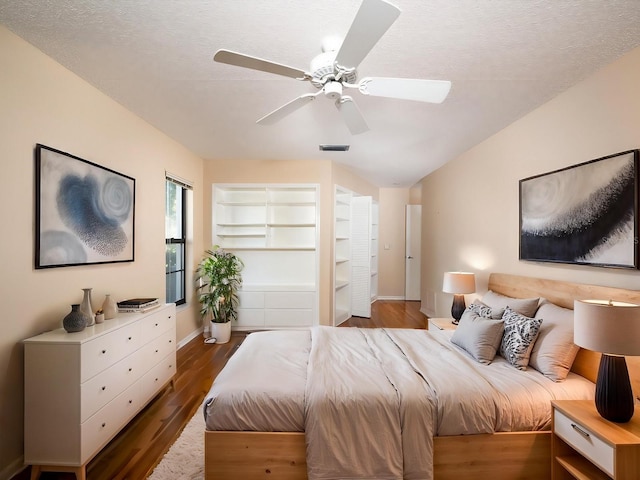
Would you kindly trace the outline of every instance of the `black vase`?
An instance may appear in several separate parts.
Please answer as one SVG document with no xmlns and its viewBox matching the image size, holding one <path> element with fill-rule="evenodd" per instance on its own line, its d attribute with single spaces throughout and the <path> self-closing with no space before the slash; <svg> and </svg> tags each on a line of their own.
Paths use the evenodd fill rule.
<svg viewBox="0 0 640 480">
<path fill-rule="evenodd" d="M 68 332 L 78 332 L 83 330 L 86 326 L 87 322 L 87 317 L 79 310 L 80 304 L 74 304 L 70 306 L 72 307 L 71 312 L 64 317 L 63 321 L 63 325 L 64 329 Z"/>
</svg>

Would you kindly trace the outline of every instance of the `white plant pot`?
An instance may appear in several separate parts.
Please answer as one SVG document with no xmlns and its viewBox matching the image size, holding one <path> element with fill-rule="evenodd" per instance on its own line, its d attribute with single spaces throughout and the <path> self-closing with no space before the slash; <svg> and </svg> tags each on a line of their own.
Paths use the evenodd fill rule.
<svg viewBox="0 0 640 480">
<path fill-rule="evenodd" d="M 211 332 L 211 337 L 216 338 L 216 344 L 220 344 L 229 342 L 231 334 L 231 322 L 222 323 L 210 322 Z"/>
</svg>

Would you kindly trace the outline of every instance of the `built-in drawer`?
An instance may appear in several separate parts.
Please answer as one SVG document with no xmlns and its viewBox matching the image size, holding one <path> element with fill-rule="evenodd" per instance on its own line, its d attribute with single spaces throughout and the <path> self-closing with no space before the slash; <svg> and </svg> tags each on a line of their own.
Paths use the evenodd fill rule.
<svg viewBox="0 0 640 480">
<path fill-rule="evenodd" d="M 129 387 L 145 373 L 150 367 L 141 367 L 144 363 L 143 352 L 138 350 L 109 368 L 93 377 L 89 380 L 81 385 L 81 402 L 80 421 L 83 422 Z"/>
<path fill-rule="evenodd" d="M 144 340 L 155 338 L 174 327 L 176 323 L 173 313 L 173 308 L 163 308 L 142 319 L 141 323 L 141 332 Z"/>
<path fill-rule="evenodd" d="M 240 291 L 238 292 L 239 306 L 242 308 L 251 309 L 258 308 L 264 308 L 265 302 L 265 296 L 264 292 Z"/>
<path fill-rule="evenodd" d="M 285 309 L 289 308 L 294 309 L 309 309 L 313 308 L 315 295 L 313 292 L 266 292 L 265 297 L 265 308 L 272 309 Z"/>
<path fill-rule="evenodd" d="M 105 370 L 136 350 L 140 345 L 140 325 L 136 322 L 103 335 L 97 337 L 81 345 L 81 358 L 80 362 L 81 374 L 81 382 L 84 382 L 100 372 Z"/>
<path fill-rule="evenodd" d="M 571 419 L 556 409 L 554 409 L 554 434 L 561 438 L 573 448 L 599 467 L 608 474 L 613 477 L 614 473 L 614 458 L 615 454 L 613 446 L 606 443 L 598 437 L 591 431 L 579 423 Z"/>
<path fill-rule="evenodd" d="M 238 308 L 238 318 L 236 323 L 232 324 L 235 327 L 259 327 L 265 325 L 265 315 L 263 309 L 258 309 Z"/>
<path fill-rule="evenodd" d="M 313 319 L 313 310 L 309 309 L 296 309 L 289 308 L 285 309 L 273 309 L 265 310 L 265 327 L 295 327 L 308 326 L 312 325 Z"/>
</svg>

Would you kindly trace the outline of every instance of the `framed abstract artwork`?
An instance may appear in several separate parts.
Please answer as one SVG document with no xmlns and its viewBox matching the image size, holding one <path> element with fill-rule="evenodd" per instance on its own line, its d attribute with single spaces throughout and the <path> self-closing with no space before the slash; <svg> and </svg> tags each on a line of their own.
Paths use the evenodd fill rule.
<svg viewBox="0 0 640 480">
<path fill-rule="evenodd" d="M 35 238 L 35 269 L 134 261 L 135 179 L 70 154 L 37 143 L 35 154 L 36 161 Z"/>
<path fill-rule="evenodd" d="M 630 150 L 586 162 L 570 167 L 520 180 L 520 260 L 566 263 L 621 268 L 638 268 L 638 150 Z"/>
</svg>

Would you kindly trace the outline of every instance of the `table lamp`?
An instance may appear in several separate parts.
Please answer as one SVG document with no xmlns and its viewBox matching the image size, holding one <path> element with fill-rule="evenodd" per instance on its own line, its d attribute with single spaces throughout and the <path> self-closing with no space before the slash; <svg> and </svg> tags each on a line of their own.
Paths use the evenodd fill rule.
<svg viewBox="0 0 640 480">
<path fill-rule="evenodd" d="M 575 300 L 574 305 L 574 343 L 584 348 L 602 353 L 596 382 L 595 405 L 600 415 L 607 420 L 619 423 L 629 422 L 634 412 L 634 398 L 624 355 L 640 355 L 640 305 L 608 300 Z"/>
<path fill-rule="evenodd" d="M 454 325 L 458 323 L 466 307 L 465 303 L 464 294 L 475 293 L 475 276 L 473 273 L 463 272 L 445 272 L 443 282 L 443 292 L 455 294 L 454 295 L 451 311 Z"/>
</svg>

